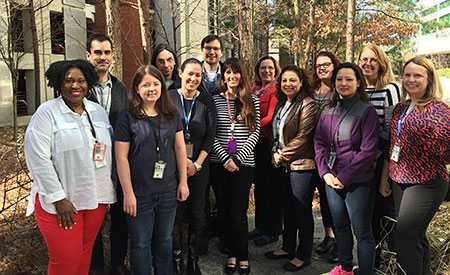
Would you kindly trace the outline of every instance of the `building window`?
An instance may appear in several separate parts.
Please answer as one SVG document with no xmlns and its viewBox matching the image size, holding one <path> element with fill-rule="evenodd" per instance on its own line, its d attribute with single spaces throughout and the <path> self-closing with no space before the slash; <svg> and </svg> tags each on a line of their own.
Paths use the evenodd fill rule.
<svg viewBox="0 0 450 275">
<path fill-rule="evenodd" d="M 26 71 L 24 70 L 19 70 L 18 73 L 18 83 L 17 92 L 16 97 L 17 95 L 17 101 L 16 105 L 17 109 L 17 115 L 20 116 L 28 115 L 28 107 L 27 94 L 26 75 Z"/>
<path fill-rule="evenodd" d="M 65 52 L 65 43 L 64 22 L 64 18 L 62 13 L 51 11 L 50 14 L 51 37 L 52 54 L 64 54 Z"/>
<path fill-rule="evenodd" d="M 23 11 L 18 8 L 15 8 L 11 10 L 11 44 L 13 47 L 14 51 L 19 52 L 24 52 L 24 38 L 23 15 Z"/>
</svg>

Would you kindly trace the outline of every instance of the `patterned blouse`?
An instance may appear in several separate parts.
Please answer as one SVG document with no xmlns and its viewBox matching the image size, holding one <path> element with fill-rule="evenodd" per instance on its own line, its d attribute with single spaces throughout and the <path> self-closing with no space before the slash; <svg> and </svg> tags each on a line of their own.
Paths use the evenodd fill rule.
<svg viewBox="0 0 450 275">
<path fill-rule="evenodd" d="M 399 143 L 400 148 L 400 152 L 398 161 L 389 160 L 389 176 L 395 182 L 402 184 L 412 184 L 425 183 L 439 177 L 448 182 L 449 176 L 446 167 L 450 162 L 450 107 L 441 101 L 434 100 L 422 107 L 415 107 L 410 113 L 406 113 L 410 103 L 399 103 L 394 109 L 390 127 L 391 144 L 389 152 L 391 152 L 394 145 Z M 399 140 L 397 136 L 398 121 L 404 116 L 404 122 L 401 128 Z"/>
</svg>

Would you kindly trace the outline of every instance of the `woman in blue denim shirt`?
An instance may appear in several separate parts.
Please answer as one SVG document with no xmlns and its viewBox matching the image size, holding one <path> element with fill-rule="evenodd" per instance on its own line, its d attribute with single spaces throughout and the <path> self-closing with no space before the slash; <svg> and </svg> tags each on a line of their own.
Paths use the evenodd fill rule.
<svg viewBox="0 0 450 275">
<path fill-rule="evenodd" d="M 163 75 L 154 66 L 142 66 L 137 71 L 133 80 L 129 111 L 122 113 L 118 120 L 115 135 L 115 148 L 118 174 L 124 196 L 123 206 L 125 213 L 129 214 L 128 221 L 131 244 L 131 264 L 134 275 L 146 275 L 151 274 L 152 262 L 154 266 L 154 273 L 160 275 L 173 275 L 172 254 L 172 233 L 176 210 L 176 200 L 183 201 L 188 198 L 186 151 L 181 120 L 168 97 Z"/>
</svg>

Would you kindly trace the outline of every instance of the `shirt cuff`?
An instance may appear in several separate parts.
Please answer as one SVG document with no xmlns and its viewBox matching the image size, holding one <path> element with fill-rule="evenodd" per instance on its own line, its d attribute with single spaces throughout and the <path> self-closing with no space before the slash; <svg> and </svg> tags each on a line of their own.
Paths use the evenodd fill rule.
<svg viewBox="0 0 450 275">
<path fill-rule="evenodd" d="M 56 192 L 47 195 L 47 194 L 40 194 L 43 199 L 45 203 L 50 204 L 54 203 L 55 202 L 59 201 L 67 197 L 66 196 L 65 191 L 61 190 Z"/>
</svg>

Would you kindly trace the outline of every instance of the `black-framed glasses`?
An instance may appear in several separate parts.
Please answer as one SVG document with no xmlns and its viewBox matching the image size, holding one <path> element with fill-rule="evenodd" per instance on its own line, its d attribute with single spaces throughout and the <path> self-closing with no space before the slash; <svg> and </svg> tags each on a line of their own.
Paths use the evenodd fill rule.
<svg viewBox="0 0 450 275">
<path fill-rule="evenodd" d="M 326 63 L 316 64 L 316 69 L 321 69 L 319 68 L 326 69 L 332 65 L 332 63 L 330 62 L 324 62 Z"/>
</svg>

